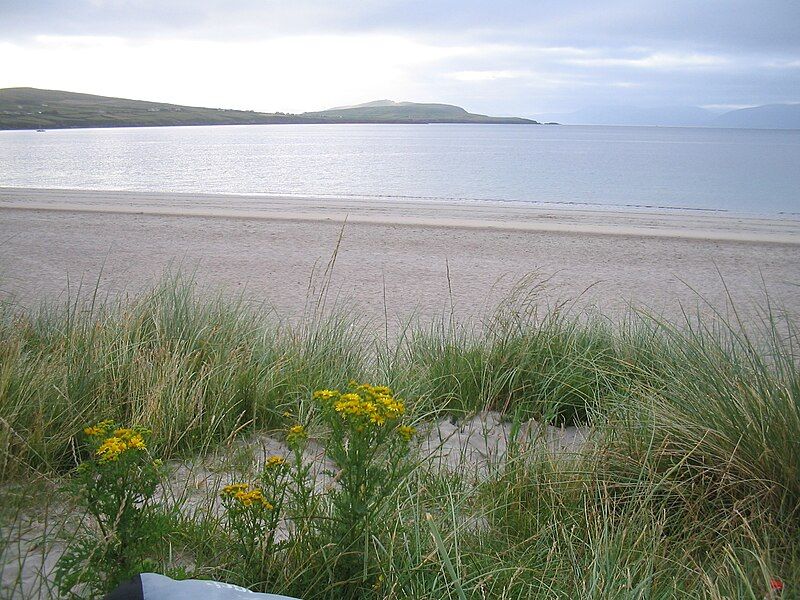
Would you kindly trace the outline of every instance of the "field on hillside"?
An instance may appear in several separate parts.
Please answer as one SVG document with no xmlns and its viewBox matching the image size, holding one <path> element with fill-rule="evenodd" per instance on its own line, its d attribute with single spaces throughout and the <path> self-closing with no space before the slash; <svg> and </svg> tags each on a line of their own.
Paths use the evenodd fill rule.
<svg viewBox="0 0 800 600">
<path fill-rule="evenodd" d="M 58 128 L 170 126 L 189 125 L 219 125 L 310 122 L 295 115 L 272 114 L 249 111 L 183 106 L 172 104 L 115 98 L 85 94 L 28 88 L 11 88 L 0 90 L 0 129 L 17 129 Z"/>
</svg>

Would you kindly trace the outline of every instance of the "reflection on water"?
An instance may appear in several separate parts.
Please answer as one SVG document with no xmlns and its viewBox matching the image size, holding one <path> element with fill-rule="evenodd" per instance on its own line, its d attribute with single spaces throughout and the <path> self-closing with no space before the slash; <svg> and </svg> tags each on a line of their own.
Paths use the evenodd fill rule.
<svg viewBox="0 0 800 600">
<path fill-rule="evenodd" d="M 142 128 L 0 132 L 0 185 L 6 186 L 261 194 L 407 198 L 509 200 L 575 205 L 696 208 L 763 214 L 800 213 L 800 131 L 682 128 L 491 125 L 254 125 L 250 126 Z"/>
</svg>

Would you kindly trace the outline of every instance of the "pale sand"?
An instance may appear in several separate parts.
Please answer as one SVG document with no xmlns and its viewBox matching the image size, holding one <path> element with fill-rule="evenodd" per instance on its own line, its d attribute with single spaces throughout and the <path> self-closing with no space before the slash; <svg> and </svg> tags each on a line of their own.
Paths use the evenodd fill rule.
<svg viewBox="0 0 800 600">
<path fill-rule="evenodd" d="M 198 283 L 270 304 L 283 316 L 297 316 L 305 304 L 310 275 L 328 262 L 347 217 L 333 275 L 333 287 L 362 314 L 382 319 L 385 309 L 392 320 L 415 313 L 425 318 L 448 311 L 451 296 L 459 315 L 478 316 L 506 294 L 518 279 L 533 272 L 551 278 L 542 302 L 583 294 L 581 304 L 593 305 L 610 315 L 622 314 L 630 303 L 672 317 L 698 304 L 697 292 L 717 307 L 725 305 L 726 293 L 720 274 L 733 298 L 744 308 L 761 300 L 765 285 L 774 303 L 800 315 L 800 218 L 750 218 L 698 211 L 618 212 L 544 208 L 520 203 L 471 203 L 236 196 L 97 191 L 0 189 L 0 290 L 25 306 L 63 294 L 68 278 L 73 288 L 80 279 L 91 288 L 102 268 L 101 293 L 135 292 L 157 280 L 171 264 L 195 272 Z"/>
</svg>

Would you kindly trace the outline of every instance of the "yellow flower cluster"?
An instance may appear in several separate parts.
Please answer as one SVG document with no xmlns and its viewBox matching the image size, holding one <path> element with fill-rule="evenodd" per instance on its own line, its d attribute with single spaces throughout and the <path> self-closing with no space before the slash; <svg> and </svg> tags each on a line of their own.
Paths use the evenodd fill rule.
<svg viewBox="0 0 800 600">
<path fill-rule="evenodd" d="M 398 433 L 404 440 L 408 442 L 413 438 L 416 433 L 416 429 L 411 426 L 404 425 L 397 428 Z"/>
<path fill-rule="evenodd" d="M 363 398 L 358 393 L 349 393 L 341 396 L 333 405 L 336 412 L 347 418 L 351 417 L 357 419 L 363 417 L 368 418 L 371 423 L 381 426 L 385 424 L 387 417 L 385 413 L 375 401 Z"/>
<path fill-rule="evenodd" d="M 325 401 L 332 400 L 340 396 L 340 392 L 337 390 L 322 389 L 324 390 L 318 390 L 313 393 L 313 398 L 319 400 L 323 400 Z"/>
<path fill-rule="evenodd" d="M 243 506 L 248 508 L 254 506 L 270 510 L 274 508 L 272 504 L 265 498 L 261 489 L 242 483 L 235 483 L 224 487 L 220 493 L 223 498 L 231 498 Z"/>
<path fill-rule="evenodd" d="M 406 410 L 401 400 L 395 398 L 391 389 L 384 386 L 373 386 L 369 384 L 351 381 L 349 385 L 353 392 L 342 394 L 336 390 L 320 390 L 315 392 L 313 397 L 318 400 L 331 403 L 334 410 L 344 418 L 359 421 L 367 421 L 376 425 L 381 426 L 392 420 L 399 418 Z"/>
<path fill-rule="evenodd" d="M 297 444 L 307 439 L 307 434 L 306 430 L 304 426 L 300 424 L 296 424 L 288 429 L 286 439 L 289 446 L 292 447 Z"/>
<path fill-rule="evenodd" d="M 122 453 L 127 450 L 127 445 L 122 439 L 115 437 L 110 437 L 103 442 L 96 451 L 96 454 L 99 458 L 101 462 L 105 462 L 117 460 Z"/>
<path fill-rule="evenodd" d="M 365 383 L 360 384 L 356 381 L 349 381 L 349 386 L 358 392 L 371 396 L 393 396 L 393 391 L 388 386 L 375 386 Z"/>
<path fill-rule="evenodd" d="M 282 466 L 286 464 L 286 459 L 282 456 L 274 455 L 267 458 L 266 463 L 266 467 L 270 469 L 275 468 Z"/>
<path fill-rule="evenodd" d="M 87 427 L 84 429 L 84 433 L 89 436 L 98 436 L 105 435 L 110 428 L 113 424 L 113 420 L 104 420 L 93 426 Z"/>
<path fill-rule="evenodd" d="M 126 442 L 129 448 L 132 448 L 142 450 L 146 448 L 143 438 L 140 432 L 130 428 L 120 428 L 114 431 L 114 436 Z"/>
<path fill-rule="evenodd" d="M 109 420 L 104 420 L 94 426 L 85 428 L 84 431 L 87 435 L 94 437 L 99 437 L 108 435 L 96 449 L 95 454 L 101 462 L 107 462 L 117 460 L 121 454 L 129 450 L 146 450 L 146 445 L 142 433 L 138 430 L 130 428 L 119 428 L 115 430 L 109 436 L 109 430 L 113 425 L 113 421 Z"/>
<path fill-rule="evenodd" d="M 382 408 L 383 411 L 388 418 L 396 419 L 403 415 L 405 408 L 403 403 L 399 400 L 390 395 L 378 395 L 375 400 Z"/>
</svg>

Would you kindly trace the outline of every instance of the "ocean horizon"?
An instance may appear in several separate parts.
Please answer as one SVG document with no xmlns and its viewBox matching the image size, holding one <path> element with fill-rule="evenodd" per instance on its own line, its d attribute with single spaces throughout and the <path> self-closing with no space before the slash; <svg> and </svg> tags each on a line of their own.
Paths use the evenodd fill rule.
<svg viewBox="0 0 800 600">
<path fill-rule="evenodd" d="M 696 210 L 748 215 L 797 216 L 800 212 L 800 131 L 609 126 L 437 125 L 257 125 L 86 129 L 0 132 L 0 186 L 9 187 L 222 194 L 228 196 L 265 196 L 438 201 L 531 203 L 544 206 L 616 210 Z"/>
</svg>

